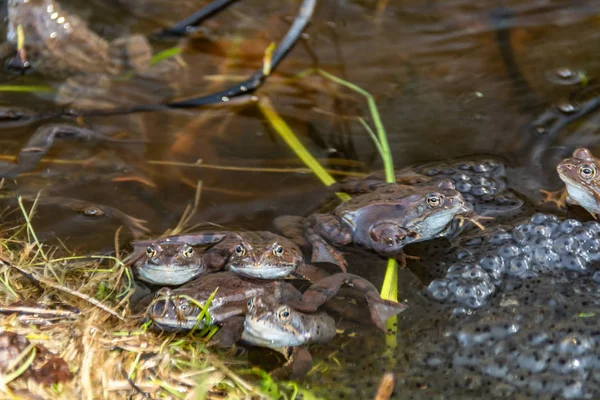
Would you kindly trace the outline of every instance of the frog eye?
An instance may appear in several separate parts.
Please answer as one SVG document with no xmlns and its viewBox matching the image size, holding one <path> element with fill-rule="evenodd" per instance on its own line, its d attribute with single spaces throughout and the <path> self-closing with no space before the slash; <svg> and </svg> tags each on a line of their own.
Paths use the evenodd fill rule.
<svg viewBox="0 0 600 400">
<path fill-rule="evenodd" d="M 284 251 L 284 249 L 282 245 L 276 244 L 273 249 L 272 251 L 275 256 L 280 257 L 283 255 Z"/>
<path fill-rule="evenodd" d="M 94 207 L 88 207 L 83 210 L 83 214 L 86 216 L 93 217 L 98 217 L 104 215 L 104 213 L 100 208 Z"/>
<path fill-rule="evenodd" d="M 146 249 L 146 255 L 150 258 L 154 257 L 156 254 L 157 253 L 155 247 L 153 245 L 149 245 Z"/>
<path fill-rule="evenodd" d="M 185 245 L 182 250 L 182 255 L 186 258 L 192 258 L 192 257 L 194 254 L 194 250 L 191 246 L 187 245 Z"/>
<path fill-rule="evenodd" d="M 290 317 L 290 312 L 288 308 L 286 307 L 285 307 L 281 309 L 278 314 L 279 318 L 280 319 L 285 321 L 286 320 Z"/>
<path fill-rule="evenodd" d="M 581 177 L 582 178 L 587 180 L 592 179 L 596 176 L 597 172 L 595 166 L 588 164 L 582 164 L 579 168 L 578 172 Z"/>
<path fill-rule="evenodd" d="M 444 200 L 444 196 L 442 194 L 436 193 L 432 193 L 427 196 L 426 201 L 428 206 L 432 208 L 438 207 L 442 205 Z"/>
<path fill-rule="evenodd" d="M 180 310 L 185 312 L 186 311 L 189 309 L 189 304 L 186 302 L 182 302 L 179 306 L 179 308 Z"/>
<path fill-rule="evenodd" d="M 236 255 L 241 257 L 242 256 L 245 254 L 246 250 L 244 246 L 240 244 L 237 247 L 236 245 L 235 251 Z"/>
<path fill-rule="evenodd" d="M 251 310 L 253 308 L 254 302 L 254 298 L 250 298 L 247 303 L 248 310 Z"/>
</svg>

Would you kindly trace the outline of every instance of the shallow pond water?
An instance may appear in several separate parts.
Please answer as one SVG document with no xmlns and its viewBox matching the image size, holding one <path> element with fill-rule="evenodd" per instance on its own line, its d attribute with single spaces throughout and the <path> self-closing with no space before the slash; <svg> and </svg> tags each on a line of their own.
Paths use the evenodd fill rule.
<svg viewBox="0 0 600 400">
<path fill-rule="evenodd" d="M 507 185 L 528 199 L 526 205 L 501 223 L 535 214 L 539 188 L 556 189 L 560 184 L 554 166 L 582 144 L 597 154 L 597 113 L 561 130 L 558 136 L 546 141 L 539 116 L 570 104 L 575 106 L 595 96 L 600 69 L 598 54 L 600 6 L 596 1 L 523 0 L 503 1 L 335 1 L 320 2 L 306 35 L 256 95 L 266 96 L 314 156 L 338 178 L 382 169 L 378 152 L 356 117 L 369 115 L 364 99 L 316 76 L 292 79 L 297 72 L 319 67 L 367 89 L 375 98 L 387 131 L 396 168 L 471 155 L 493 155 L 506 161 Z M 303 165 L 270 127 L 254 103 L 231 106 L 155 112 L 115 117 L 89 117 L 80 122 L 91 129 L 139 142 L 127 144 L 58 140 L 36 169 L 5 180 L 0 192 L 7 227 L 17 220 L 15 192 L 32 198 L 43 190 L 33 223 L 41 240 L 81 252 L 100 253 L 112 251 L 116 228 L 131 220 L 112 213 L 87 215 L 67 197 L 114 208 L 143 222 L 147 230 L 123 229 L 119 241 L 126 245 L 135 234 L 151 237 L 177 225 L 187 205 L 193 204 L 201 181 L 200 204 L 189 225 L 210 223 L 234 229 L 273 230 L 273 219 L 282 214 L 307 215 L 332 199 L 321 183 Z M 451 316 L 453 308 L 440 305 L 423 295 L 422 288 L 445 274 L 451 264 L 444 240 L 415 246 L 406 251 L 422 258 L 401 272 L 401 298 L 411 306 L 400 318 L 398 350 L 385 349 L 383 335 L 372 330 L 358 338 L 341 335 L 330 344 L 315 347 L 317 366 L 304 383 L 326 398 L 373 398 L 384 371 L 396 371 L 394 398 L 478 398 L 491 391 L 494 396 L 540 396 L 591 397 L 599 395 L 597 360 L 587 360 L 588 369 L 570 368 L 571 379 L 550 388 L 541 383 L 563 372 L 558 366 L 537 371 L 523 367 L 518 358 L 498 360 L 501 346 L 526 347 L 527 334 L 509 340 L 500 334 L 471 364 L 463 360 L 471 346 L 450 340 L 460 324 L 477 329 L 489 319 L 501 325 L 536 319 L 532 298 L 543 297 L 547 289 L 562 293 L 573 289 L 565 282 L 544 281 L 535 288 L 525 289 L 508 279 L 502 286 L 524 305 L 521 313 L 503 308 L 500 294 L 478 311 L 461 318 Z M 124 104 L 151 104 L 177 97 L 189 97 L 223 89 L 260 67 L 266 46 L 282 37 L 298 5 L 297 1 L 266 2 L 243 0 L 206 22 L 201 35 L 188 41 L 180 57 L 183 69 L 166 82 L 137 77 L 113 86 L 109 99 Z M 181 8 L 169 7 L 170 15 L 154 1 L 64 1 L 63 6 L 89 20 L 91 28 L 110 39 L 132 32 L 147 34 L 195 9 L 204 2 L 181 1 Z M 553 331 L 557 342 L 574 333 L 560 331 L 581 309 L 568 301 L 539 301 L 547 308 L 540 324 L 522 323 L 522 330 Z M 2 127 L 0 162 L 10 163 L 41 123 Z M 55 109 L 53 93 L 1 93 L 0 107 Z M 386 260 L 358 253 L 349 256 L 349 269 L 381 285 Z M 55 89 L 63 80 L 34 73 L 21 76 L 1 74 L 7 85 L 46 84 Z M 585 343 L 593 343 L 576 357 L 590 355 L 595 345 L 594 318 L 576 322 Z M 585 72 L 586 81 L 568 85 L 559 76 L 562 69 Z M 154 53 L 178 44 L 175 39 L 152 41 Z M 596 309 L 597 293 L 593 285 L 585 294 Z M 423 359 L 443 352 L 435 369 Z M 591 218 L 575 208 L 568 214 L 583 221 Z M 484 363 L 498 362 L 495 372 Z M 566 215 L 554 208 L 538 209 Z M 562 348 L 554 351 L 560 361 Z M 567 304 L 559 312 L 555 304 Z M 525 368 L 526 377 L 517 376 Z"/>
</svg>

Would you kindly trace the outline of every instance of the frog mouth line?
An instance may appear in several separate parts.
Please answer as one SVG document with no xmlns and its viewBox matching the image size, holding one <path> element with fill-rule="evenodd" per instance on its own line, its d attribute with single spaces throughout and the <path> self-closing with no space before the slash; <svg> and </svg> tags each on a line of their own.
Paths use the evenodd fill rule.
<svg viewBox="0 0 600 400">
<path fill-rule="evenodd" d="M 234 265 L 229 265 L 229 270 L 247 276 L 265 278 L 277 278 L 284 277 L 292 273 L 296 268 L 296 264 L 286 263 L 284 264 L 259 264 L 238 266 Z"/>
</svg>

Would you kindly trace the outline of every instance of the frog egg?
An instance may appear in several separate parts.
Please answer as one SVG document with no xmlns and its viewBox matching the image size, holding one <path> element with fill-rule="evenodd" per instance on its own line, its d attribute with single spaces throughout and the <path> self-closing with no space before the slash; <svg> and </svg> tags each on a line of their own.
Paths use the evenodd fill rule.
<svg viewBox="0 0 600 400">
<path fill-rule="evenodd" d="M 455 185 L 456 190 L 457 190 L 462 193 L 468 193 L 472 190 L 472 186 L 470 183 L 463 181 L 457 181 Z"/>
<path fill-rule="evenodd" d="M 543 225 L 538 225 L 533 228 L 532 236 L 544 237 L 549 238 L 552 234 L 552 230 L 547 226 Z"/>
<path fill-rule="evenodd" d="M 480 369 L 485 375 L 500 379 L 504 378 L 508 375 L 510 371 L 508 366 L 497 360 L 489 360 L 479 367 Z"/>
<path fill-rule="evenodd" d="M 476 264 L 466 264 L 456 263 L 451 266 L 446 274 L 446 278 L 450 279 L 454 278 L 475 279 L 482 279 L 489 278 L 488 274 Z"/>
<path fill-rule="evenodd" d="M 545 223 L 544 221 L 544 226 L 546 226 L 551 230 L 553 237 L 562 233 L 559 228 L 560 224 L 561 223 L 557 222 L 548 220 Z"/>
<path fill-rule="evenodd" d="M 578 356 L 584 355 L 586 353 L 595 351 L 595 346 L 592 340 L 588 337 L 584 335 L 576 333 L 571 333 L 562 338 L 556 347 L 556 351 L 561 354 L 569 355 Z"/>
<path fill-rule="evenodd" d="M 525 223 L 519 225 L 514 228 L 514 231 L 522 233 L 523 235 L 527 236 L 531 235 L 533 231 L 536 226 L 534 224 L 530 223 Z"/>
<path fill-rule="evenodd" d="M 481 357 L 481 351 L 475 345 L 463 347 L 456 351 L 453 356 L 452 361 L 453 366 L 469 367 L 468 366 L 476 367 L 482 362 Z"/>
<path fill-rule="evenodd" d="M 582 226 L 582 223 L 576 220 L 572 219 L 567 219 L 560 223 L 560 231 L 564 233 L 570 233 L 577 227 Z"/>
<path fill-rule="evenodd" d="M 590 240 L 594 237 L 594 233 L 589 229 L 588 229 L 583 226 L 579 226 L 574 229 L 571 233 L 572 236 L 576 239 L 581 242 L 585 241 Z"/>
<path fill-rule="evenodd" d="M 514 276 L 522 276 L 526 271 L 530 269 L 530 263 L 528 258 L 521 255 L 522 256 L 517 256 L 512 258 L 508 261 L 507 265 L 506 274 Z"/>
<path fill-rule="evenodd" d="M 456 168 L 460 170 L 467 171 L 471 169 L 471 165 L 468 163 L 461 163 L 457 165 Z"/>
<path fill-rule="evenodd" d="M 502 229 L 498 229 L 497 231 L 493 233 L 489 240 L 489 243 L 494 244 L 496 245 L 505 243 L 507 241 L 511 241 L 512 239 L 512 234 L 508 233 L 506 230 Z"/>
<path fill-rule="evenodd" d="M 477 197 L 491 193 L 490 189 L 484 186 L 478 185 L 473 185 L 473 186 L 470 192 L 472 195 Z"/>
<path fill-rule="evenodd" d="M 436 279 L 431 282 L 428 287 L 427 290 L 431 296 L 438 300 L 443 300 L 447 298 L 450 294 L 448 287 L 448 279 Z"/>
<path fill-rule="evenodd" d="M 548 356 L 544 352 L 539 350 L 533 351 L 524 351 L 519 354 L 516 359 L 516 363 L 518 367 L 532 373 L 539 373 L 544 371 L 547 367 L 547 362 Z"/>
<path fill-rule="evenodd" d="M 564 375 L 583 370 L 584 366 L 580 359 L 576 357 L 571 358 L 567 357 L 559 356 L 557 357 L 552 357 L 552 358 L 549 364 L 549 369 L 561 375 Z"/>
<path fill-rule="evenodd" d="M 538 267 L 543 267 L 543 269 L 547 269 L 552 268 L 560 261 L 560 256 L 550 248 L 545 247 L 542 247 L 534 249 L 532 257 L 532 262 L 534 266 Z"/>
<path fill-rule="evenodd" d="M 487 163 L 477 162 L 479 163 L 474 163 L 472 167 L 474 172 L 482 173 L 491 171 L 492 167 L 486 164 Z"/>
<path fill-rule="evenodd" d="M 541 248 L 545 248 L 552 249 L 554 245 L 554 241 L 550 238 L 536 235 L 533 235 L 527 239 L 524 243 L 524 246 L 526 246 L 530 247 L 533 251 L 536 249 Z M 539 226 L 535 227 L 538 228 Z"/>
<path fill-rule="evenodd" d="M 482 186 L 486 187 L 491 186 L 492 182 L 487 177 L 479 175 L 476 175 L 472 177 L 471 180 L 473 183 L 473 184 Z"/>
<path fill-rule="evenodd" d="M 425 175 L 431 176 L 435 176 L 440 174 L 440 170 L 436 169 L 437 168 L 433 168 L 425 171 Z"/>
<path fill-rule="evenodd" d="M 470 258 L 473 256 L 472 252 L 466 249 L 462 249 L 457 252 L 456 256 L 458 260 L 462 260 Z"/>
<path fill-rule="evenodd" d="M 537 213 L 533 215 L 530 220 L 531 222 L 532 223 L 536 225 L 541 225 L 546 219 L 547 218 L 545 214 L 541 213 Z"/>
<path fill-rule="evenodd" d="M 570 235 L 563 234 L 554 239 L 554 248 L 557 253 L 562 254 L 574 252 L 579 249 L 579 242 L 575 238 Z"/>
<path fill-rule="evenodd" d="M 596 235 L 600 234 L 600 223 L 599 223 L 596 221 L 588 221 L 583 224 L 584 227 L 588 229 Z"/>
<path fill-rule="evenodd" d="M 502 246 L 501 246 L 499 250 L 498 251 L 498 255 L 504 259 L 508 259 L 517 256 L 520 252 L 520 248 L 517 246 L 513 244 L 506 244 Z"/>
<path fill-rule="evenodd" d="M 494 279 L 498 279 L 502 276 L 505 271 L 505 267 L 503 259 L 496 255 L 490 254 L 483 257 L 479 260 L 479 263 L 484 270 Z"/>
<path fill-rule="evenodd" d="M 575 271 L 582 272 L 586 270 L 586 264 L 585 260 L 581 257 L 577 256 L 575 253 L 569 252 L 561 255 L 560 261 L 562 266 L 567 269 Z"/>
<path fill-rule="evenodd" d="M 462 194 L 463 198 L 464 199 L 466 203 L 471 203 L 471 204 L 475 202 L 475 197 L 471 194 L 466 192 Z"/>
<path fill-rule="evenodd" d="M 592 256 L 600 251 L 600 238 L 598 237 L 594 237 L 594 238 L 587 240 L 583 241 L 581 244 L 580 248 L 582 252 L 589 253 L 588 256 Z"/>
<path fill-rule="evenodd" d="M 471 177 L 470 176 L 466 174 L 461 172 L 457 172 L 452 176 L 452 180 L 457 181 L 470 181 L 471 179 Z"/>
</svg>

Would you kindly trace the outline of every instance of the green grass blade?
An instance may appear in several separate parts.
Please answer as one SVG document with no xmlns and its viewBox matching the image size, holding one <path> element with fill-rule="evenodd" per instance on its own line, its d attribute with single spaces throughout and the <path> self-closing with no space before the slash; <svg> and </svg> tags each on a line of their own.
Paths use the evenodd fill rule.
<svg viewBox="0 0 600 400">
<path fill-rule="evenodd" d="M 164 60 L 174 57 L 178 55 L 182 52 L 182 48 L 178 47 L 172 47 L 159 52 L 153 55 L 150 62 L 151 65 L 155 65 Z"/>
<path fill-rule="evenodd" d="M 54 89 L 48 86 L 42 85 L 0 85 L 0 92 L 16 92 L 39 93 L 50 93 L 54 92 Z"/>
<path fill-rule="evenodd" d="M 326 171 L 297 138 L 294 133 L 284 120 L 280 117 L 267 97 L 262 97 L 258 103 L 259 108 L 270 124 L 286 143 L 296 154 L 315 174 L 326 186 L 330 186 L 336 182 L 334 178 Z M 351 197 L 343 193 L 337 193 L 338 197 L 345 201 L 349 200 Z"/>
</svg>

